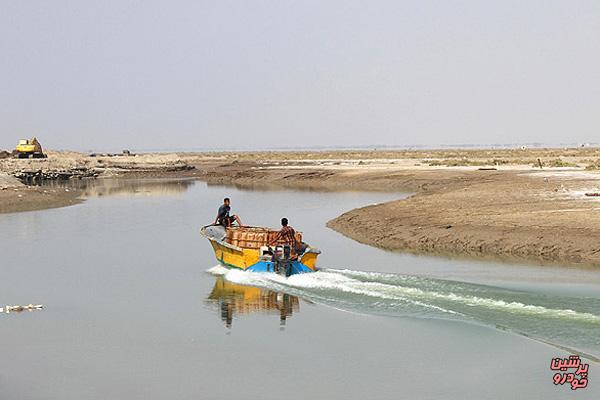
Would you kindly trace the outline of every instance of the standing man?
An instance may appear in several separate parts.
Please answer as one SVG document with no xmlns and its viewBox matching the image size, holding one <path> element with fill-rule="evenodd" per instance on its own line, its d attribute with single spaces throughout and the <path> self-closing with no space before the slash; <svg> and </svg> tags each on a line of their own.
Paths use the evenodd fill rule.
<svg viewBox="0 0 600 400">
<path fill-rule="evenodd" d="M 268 244 L 271 245 L 277 244 L 278 241 L 280 244 L 289 245 L 292 249 L 296 249 L 296 244 L 295 231 L 292 227 L 288 225 L 288 218 L 282 218 L 281 223 L 282 227 L 273 240 Z"/>
<path fill-rule="evenodd" d="M 237 215 L 230 215 L 230 199 L 225 197 L 223 205 L 219 207 L 217 216 L 214 223 L 216 225 L 222 225 L 226 227 L 232 226 L 233 222 L 237 222 L 239 226 L 243 226 L 242 225 L 241 221 Z"/>
</svg>

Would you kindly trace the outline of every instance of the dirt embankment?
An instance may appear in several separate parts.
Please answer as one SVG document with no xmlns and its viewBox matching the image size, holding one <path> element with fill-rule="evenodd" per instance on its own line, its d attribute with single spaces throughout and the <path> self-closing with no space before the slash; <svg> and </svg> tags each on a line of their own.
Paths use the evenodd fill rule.
<svg viewBox="0 0 600 400">
<path fill-rule="evenodd" d="M 75 204 L 81 201 L 77 191 L 61 188 L 48 188 L 27 186 L 13 176 L 0 172 L 0 213 L 27 211 L 35 210 L 43 208 L 52 208 Z"/>
<path fill-rule="evenodd" d="M 82 153 L 65 151 L 61 152 L 49 151 L 47 158 L 39 159 L 18 159 L 12 158 L 0 159 L 0 171 L 19 177 L 29 174 L 40 174 L 47 179 L 72 179 L 103 177 L 117 177 L 131 173 L 154 173 L 192 170 L 193 168 L 177 154 L 155 154 L 103 155 L 95 154 L 89 155 Z"/>
<path fill-rule="evenodd" d="M 60 152 L 48 151 L 48 158 L 42 159 L 16 159 L 6 155 L 0 159 L 0 175 L 5 176 L 0 181 L 0 213 L 7 213 L 36 210 L 67 206 L 81 202 L 86 194 L 85 191 L 55 187 L 39 186 L 42 182 L 55 180 L 62 181 L 85 180 L 100 178 L 116 178 L 125 177 L 136 178 L 193 176 L 198 173 L 195 169 L 176 154 L 112 155 L 90 155 L 74 152 Z M 12 179 L 11 184 L 3 184 L 3 179 L 7 182 L 8 177 Z"/>
<path fill-rule="evenodd" d="M 256 162 L 247 161 L 226 164 L 212 163 L 206 163 L 197 166 L 200 178 L 210 184 L 231 185 L 247 188 L 257 188 L 274 189 L 281 188 L 334 191 L 388 191 L 405 192 L 428 191 L 438 188 L 442 188 L 466 180 L 476 178 L 470 171 L 458 170 L 453 171 L 404 169 L 394 168 L 378 169 L 330 168 L 314 164 L 300 167 L 257 164 Z"/>
<path fill-rule="evenodd" d="M 328 226 L 360 242 L 388 249 L 427 253 L 434 253 L 530 260 L 559 263 L 600 265 L 600 202 L 583 194 L 587 190 L 597 191 L 600 186 L 600 181 L 586 178 L 574 179 L 567 177 L 525 176 L 514 172 L 504 173 L 487 173 L 485 179 L 477 178 L 455 183 L 426 192 L 420 192 L 408 199 L 352 210 L 329 222 Z"/>
<path fill-rule="evenodd" d="M 67 191 L 64 189 L 52 188 L 32 187 L 24 186 L 24 188 L 4 190 L 0 191 L 0 214 L 5 213 L 10 213 L 45 209 L 61 207 L 77 204 L 84 200 L 80 198 L 80 192 L 76 190 Z"/>
</svg>

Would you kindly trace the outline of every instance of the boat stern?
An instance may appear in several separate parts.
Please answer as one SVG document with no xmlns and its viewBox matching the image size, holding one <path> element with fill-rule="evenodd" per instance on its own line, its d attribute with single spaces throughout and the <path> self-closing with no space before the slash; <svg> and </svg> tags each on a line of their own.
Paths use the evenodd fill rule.
<svg viewBox="0 0 600 400">
<path fill-rule="evenodd" d="M 228 232 L 226 228 L 222 226 L 215 226 L 212 225 L 203 227 L 200 231 L 202 235 L 208 239 L 213 249 L 216 258 L 219 263 L 225 266 L 255 272 L 281 272 L 277 266 L 282 264 L 280 260 L 277 262 L 273 256 L 272 249 L 263 245 L 257 248 L 245 247 L 240 247 L 230 243 L 228 239 Z M 288 258 L 284 261 L 285 267 L 285 275 L 289 275 L 316 271 L 316 264 L 317 256 L 321 253 L 318 249 L 307 246 L 303 253 L 297 258 Z M 248 240 L 243 243 L 251 242 Z"/>
</svg>

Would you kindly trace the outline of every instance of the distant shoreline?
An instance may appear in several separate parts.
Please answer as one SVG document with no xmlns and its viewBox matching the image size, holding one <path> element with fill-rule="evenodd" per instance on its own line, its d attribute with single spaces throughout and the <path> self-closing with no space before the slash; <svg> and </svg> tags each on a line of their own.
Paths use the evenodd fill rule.
<svg viewBox="0 0 600 400">
<path fill-rule="evenodd" d="M 159 154 L 182 153 L 249 153 L 272 152 L 334 152 L 357 151 L 365 152 L 376 151 L 421 151 L 466 150 L 519 150 L 523 148 L 530 150 L 541 149 L 568 149 L 591 148 L 600 148 L 600 143 L 552 143 L 531 142 L 527 143 L 502 143 L 472 144 L 468 143 L 458 144 L 441 144 L 435 145 L 419 144 L 399 145 L 371 144 L 340 146 L 274 146 L 261 148 L 239 147 L 214 147 L 206 148 L 198 147 L 194 148 L 186 147 L 165 149 L 161 148 L 130 148 L 131 152 Z M 121 148 L 90 149 L 87 153 L 121 153 Z M 87 151 L 79 150 L 55 150 L 61 152 L 75 151 L 83 154 Z"/>
</svg>

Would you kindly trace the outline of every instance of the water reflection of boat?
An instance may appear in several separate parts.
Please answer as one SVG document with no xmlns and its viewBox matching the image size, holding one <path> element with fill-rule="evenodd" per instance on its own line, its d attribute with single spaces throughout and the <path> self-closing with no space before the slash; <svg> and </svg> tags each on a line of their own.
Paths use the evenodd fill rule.
<svg viewBox="0 0 600 400">
<path fill-rule="evenodd" d="M 268 246 L 276 237 L 277 231 L 261 227 L 225 227 L 218 225 L 210 225 L 202 228 L 201 233 L 210 241 L 218 261 L 225 266 L 255 272 L 276 272 L 290 276 L 290 275 L 315 271 L 317 256 L 322 252 L 303 242 L 303 248 L 297 252 L 289 246 Z M 301 232 L 296 232 L 296 243 L 302 243 Z"/>
<path fill-rule="evenodd" d="M 239 285 L 228 282 L 222 277 L 218 277 L 212 290 L 207 300 L 211 303 L 217 304 L 219 309 L 222 320 L 229 329 L 231 327 L 234 315 L 241 315 L 255 313 L 263 313 L 280 315 L 280 325 L 285 325 L 286 320 L 295 312 L 299 312 L 299 298 L 291 295 L 271 291 L 255 287 Z"/>
</svg>

